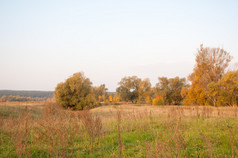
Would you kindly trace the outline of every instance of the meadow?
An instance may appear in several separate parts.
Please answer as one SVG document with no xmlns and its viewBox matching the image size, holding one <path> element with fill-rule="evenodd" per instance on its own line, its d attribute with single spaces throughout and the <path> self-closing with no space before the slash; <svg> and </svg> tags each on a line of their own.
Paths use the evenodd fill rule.
<svg viewBox="0 0 238 158">
<path fill-rule="evenodd" d="M 78 111 L 73 111 L 62 108 L 53 102 L 41 102 L 37 103 L 5 103 L 0 105 L 0 157 L 149 157 L 153 158 L 156 157 L 238 157 L 238 107 L 223 107 L 187 106 L 165 106 L 135 105 L 129 104 L 101 106 L 90 110 Z"/>
</svg>

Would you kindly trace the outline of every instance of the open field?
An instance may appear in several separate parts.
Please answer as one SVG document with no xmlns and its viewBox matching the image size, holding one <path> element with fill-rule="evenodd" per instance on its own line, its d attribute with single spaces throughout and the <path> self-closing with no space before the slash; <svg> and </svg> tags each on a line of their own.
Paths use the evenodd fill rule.
<svg viewBox="0 0 238 158">
<path fill-rule="evenodd" d="M 156 117 L 165 116 L 169 116 L 171 113 L 171 111 L 176 110 L 181 111 L 183 116 L 186 117 L 186 116 L 191 117 L 223 117 L 238 118 L 238 108 L 236 107 L 222 107 L 216 108 L 212 107 L 200 106 L 175 106 L 169 105 L 165 106 L 161 106 L 141 105 L 125 104 L 123 105 L 116 105 L 102 106 L 91 110 L 92 113 L 104 116 L 111 115 L 113 116 L 118 110 L 122 113 L 127 113 L 131 114 L 136 113 L 143 113 L 148 112 L 152 114 L 152 115 Z"/>
<path fill-rule="evenodd" d="M 45 102 L 1 102 L 0 105 L 0 117 L 5 117 L 7 118 L 11 116 L 13 117 L 17 117 L 23 115 L 24 115 L 25 109 L 25 107 L 27 107 L 29 111 L 29 113 L 33 118 L 36 117 L 41 117 L 42 113 L 42 109 L 44 108 L 47 103 Z"/>
<path fill-rule="evenodd" d="M 71 111 L 63 109 L 53 103 L 35 104 L 26 103 L 21 105 L 16 104 L 0 104 L 0 157 L 238 157 L 238 109 L 231 107 L 222 107 L 218 108 L 193 106 L 161 106 L 129 105 L 111 105 L 99 107 L 88 111 Z"/>
</svg>

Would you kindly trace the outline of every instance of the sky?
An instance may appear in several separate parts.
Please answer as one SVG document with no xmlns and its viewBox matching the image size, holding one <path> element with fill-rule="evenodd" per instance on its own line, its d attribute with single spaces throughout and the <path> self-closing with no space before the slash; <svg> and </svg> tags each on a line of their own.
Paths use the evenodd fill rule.
<svg viewBox="0 0 238 158">
<path fill-rule="evenodd" d="M 158 81 L 158 77 L 187 77 L 193 70 L 195 63 L 195 56 L 201 43 L 206 47 L 219 47 L 224 49 L 230 53 L 233 57 L 231 66 L 238 62 L 238 0 L 201 0 L 197 1 L 193 0 L 123 0 L 117 1 L 111 0 L 91 1 L 73 0 L 31 0 L 27 1 L 23 0 L 0 0 L 0 89 L 17 90 L 40 90 L 53 91 L 59 82 L 63 82 L 72 75 L 77 72 L 84 72 L 85 76 L 91 79 L 94 86 L 105 84 L 109 91 L 115 91 L 122 77 L 135 75 L 143 79 L 149 78 L 153 86 Z"/>
</svg>

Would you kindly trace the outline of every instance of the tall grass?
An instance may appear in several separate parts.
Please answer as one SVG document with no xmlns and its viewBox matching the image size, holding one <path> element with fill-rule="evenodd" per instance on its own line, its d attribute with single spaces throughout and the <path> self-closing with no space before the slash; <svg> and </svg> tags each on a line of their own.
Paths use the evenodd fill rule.
<svg viewBox="0 0 238 158">
<path fill-rule="evenodd" d="M 127 105 L 123 106 L 112 106 L 112 109 L 107 112 L 97 113 L 87 110 L 79 112 L 71 111 L 62 108 L 54 103 L 47 103 L 44 107 L 35 109 L 31 107 L 16 107 L 15 112 L 12 113 L 13 108 L 0 107 L 0 157 L 152 157 L 238 157 L 238 112 L 237 108 L 224 108 L 200 107 L 196 106 L 192 107 L 175 107 L 177 106 L 155 108 L 151 111 L 150 107 L 146 107 L 142 110 L 133 109 L 129 109 Z M 20 108 L 19 113 L 17 113 L 17 108 Z"/>
</svg>

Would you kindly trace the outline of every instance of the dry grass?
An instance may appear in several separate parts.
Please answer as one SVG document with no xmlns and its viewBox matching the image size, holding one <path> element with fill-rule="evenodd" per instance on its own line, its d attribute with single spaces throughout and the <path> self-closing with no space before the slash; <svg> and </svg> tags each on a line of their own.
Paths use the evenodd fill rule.
<svg viewBox="0 0 238 158">
<path fill-rule="evenodd" d="M 98 138 L 98 140 L 96 144 L 98 144 L 100 141 L 100 137 L 102 133 L 102 123 L 100 118 L 96 116 L 97 117 L 93 117 L 91 113 L 87 110 L 85 110 L 80 113 L 81 114 L 80 117 L 84 128 L 88 135 L 90 144 L 89 150 L 91 153 L 94 149 L 94 146 L 96 138 Z"/>
<path fill-rule="evenodd" d="M 5 157 L 88 157 L 188 157 L 192 156 L 199 157 L 238 157 L 238 124 L 238 109 L 231 107 L 223 107 L 219 108 L 192 106 L 194 107 L 182 106 L 148 106 L 136 105 L 104 106 L 93 109 L 78 112 L 66 110 L 54 103 L 47 103 L 38 108 L 38 104 L 23 107 L 24 111 L 17 116 L 0 116 L 0 149 L 2 153 L 0 156 Z M 34 118 L 31 113 L 34 108 L 41 110 L 40 117 Z"/>
<path fill-rule="evenodd" d="M 183 117 L 203 117 L 207 118 L 212 117 L 236 118 L 238 118 L 238 108 L 236 107 L 217 107 L 197 106 L 158 106 L 142 105 L 138 105 L 126 104 L 124 105 L 119 105 L 117 106 L 113 105 L 103 106 L 90 110 L 93 113 L 97 114 L 102 115 L 105 117 L 114 117 L 119 109 L 123 114 L 128 113 L 131 115 L 133 113 L 139 113 L 150 112 L 155 116 L 171 116 L 175 114 L 172 112 L 180 112 Z"/>
<path fill-rule="evenodd" d="M 0 102 L 0 106 L 10 106 L 25 107 L 25 106 L 32 107 L 40 107 L 42 108 L 50 102 L 46 101 L 41 101 L 35 102 L 37 101 L 32 102 L 30 101 L 28 102 Z"/>
</svg>

